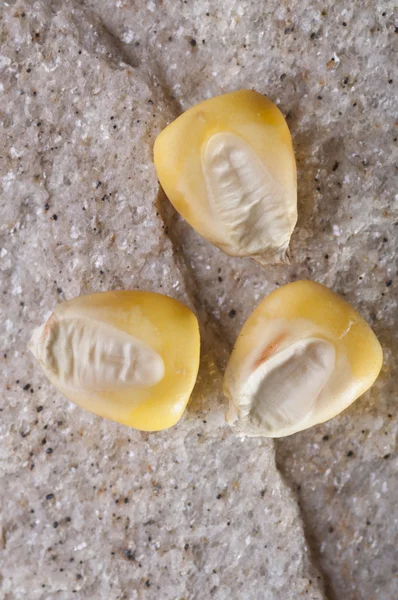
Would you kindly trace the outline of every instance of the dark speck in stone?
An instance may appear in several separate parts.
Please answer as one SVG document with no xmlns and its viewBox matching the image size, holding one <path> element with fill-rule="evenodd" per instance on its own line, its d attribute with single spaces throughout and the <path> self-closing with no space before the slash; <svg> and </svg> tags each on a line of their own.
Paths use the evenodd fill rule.
<svg viewBox="0 0 398 600">
<path fill-rule="evenodd" d="M 23 388 L 24 391 L 28 391 L 30 389 L 31 385 L 32 384 L 27 383 Z"/>
<path fill-rule="evenodd" d="M 347 457 L 351 457 L 354 456 L 353 450 L 352 452 L 351 450 L 347 452 Z"/>
<path fill-rule="evenodd" d="M 54 499 L 54 494 L 52 493 L 46 495 L 46 500 L 50 500 Z"/>
<path fill-rule="evenodd" d="M 50 208 L 48 203 L 45 203 L 44 208 L 45 211 L 48 211 L 49 209 Z"/>
<path fill-rule="evenodd" d="M 135 553 L 130 550 L 130 548 L 127 548 L 127 550 L 123 550 L 123 553 L 124 555 L 127 559 L 128 560 L 134 561 L 135 559 Z"/>
<path fill-rule="evenodd" d="M 146 580 L 145 585 L 148 589 L 151 585 L 151 584 L 150 580 Z"/>
<path fill-rule="evenodd" d="M 54 215 L 53 213 L 52 218 L 54 221 L 57 221 L 58 217 L 55 213 Z"/>
<path fill-rule="evenodd" d="M 339 162 L 337 161 L 336 160 L 333 166 L 332 170 L 335 171 L 337 170 L 339 166 Z"/>
<path fill-rule="evenodd" d="M 329 435 L 324 435 L 322 439 L 325 441 L 328 441 L 329 439 Z"/>
<path fill-rule="evenodd" d="M 236 315 L 236 311 L 235 309 L 231 309 L 229 312 L 229 316 L 230 318 L 234 318 Z"/>
<path fill-rule="evenodd" d="M 58 520 L 57 522 L 56 520 L 53 524 L 53 528 L 56 528 L 54 529 L 58 528 L 59 524 Z"/>
<path fill-rule="evenodd" d="M 48 454 L 52 454 L 53 452 L 53 448 L 50 447 L 46 449 L 46 453 Z"/>
<path fill-rule="evenodd" d="M 189 42 L 192 47 L 194 47 L 198 44 L 197 43 L 195 39 L 191 39 L 190 42 Z"/>
<path fill-rule="evenodd" d="M 387 282 L 386 280 L 386 287 L 390 287 L 392 284 L 392 280 L 388 280 Z"/>
</svg>

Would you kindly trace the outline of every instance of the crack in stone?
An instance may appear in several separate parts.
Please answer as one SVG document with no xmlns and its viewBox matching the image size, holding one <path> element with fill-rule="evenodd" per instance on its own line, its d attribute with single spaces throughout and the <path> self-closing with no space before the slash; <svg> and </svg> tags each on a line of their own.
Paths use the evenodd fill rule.
<svg viewBox="0 0 398 600">
<path fill-rule="evenodd" d="M 293 488 L 293 484 L 283 466 L 280 453 L 280 441 L 274 439 L 275 465 L 277 470 L 285 486 L 290 492 L 292 499 L 297 506 L 300 520 L 302 524 L 303 534 L 308 550 L 308 560 L 311 566 L 318 573 L 322 580 L 323 587 L 322 591 L 324 595 L 325 600 L 338 600 L 333 591 L 330 579 L 322 568 L 317 554 L 319 554 L 316 542 L 311 533 L 312 527 L 303 509 L 301 504 L 299 492 Z"/>
<path fill-rule="evenodd" d="M 133 53 L 131 48 L 129 44 L 124 44 L 108 27 L 103 20 L 97 17 L 99 26 L 102 30 L 107 42 L 107 46 L 109 46 L 112 53 L 116 55 L 120 60 L 122 62 L 134 69 L 138 68 L 140 65 L 140 61 L 137 56 Z M 92 16 L 93 18 L 93 13 L 90 13 Z"/>
<path fill-rule="evenodd" d="M 201 337 L 201 356 L 198 380 L 216 382 L 217 387 L 210 390 L 222 403 L 222 370 L 227 360 L 230 349 L 219 333 L 219 329 L 210 311 L 206 310 L 198 292 L 199 288 L 199 283 L 189 263 L 189 259 L 181 243 L 182 236 L 179 235 L 178 225 L 181 221 L 177 213 L 163 192 L 162 188 L 159 188 L 156 204 L 159 214 L 165 225 L 165 234 L 170 241 L 175 262 L 185 284 L 186 291 L 192 303 L 198 318 Z M 193 395 L 186 410 L 197 411 L 206 411 L 206 397 L 197 391 L 199 386 L 195 386 Z M 216 379 L 213 375 L 215 369 L 220 373 Z"/>
</svg>

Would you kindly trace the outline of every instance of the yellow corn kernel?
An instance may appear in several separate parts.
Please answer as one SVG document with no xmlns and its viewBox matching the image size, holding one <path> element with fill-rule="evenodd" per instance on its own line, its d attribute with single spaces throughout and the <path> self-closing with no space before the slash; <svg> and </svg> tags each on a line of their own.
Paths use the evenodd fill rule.
<svg viewBox="0 0 398 600">
<path fill-rule="evenodd" d="M 156 293 L 137 291 L 112 291 L 83 296 L 57 305 L 47 322 L 33 333 L 30 349 L 39 361 L 46 375 L 58 390 L 71 401 L 96 414 L 140 430 L 155 431 L 169 428 L 178 422 L 184 411 L 195 383 L 199 366 L 200 342 L 198 323 L 192 311 L 176 300 Z"/>
<path fill-rule="evenodd" d="M 159 180 L 167 196 L 176 209 L 195 230 L 227 254 L 234 256 L 251 256 L 263 264 L 285 262 L 290 238 L 297 220 L 296 168 L 290 132 L 281 112 L 270 100 L 255 91 L 241 90 L 204 101 L 185 112 L 161 132 L 156 139 L 154 149 L 154 161 Z"/>
<path fill-rule="evenodd" d="M 224 391 L 230 402 L 227 420 L 238 425 L 242 431 L 250 435 L 263 435 L 267 437 L 279 437 L 289 435 L 330 419 L 345 409 L 356 399 L 372 386 L 380 371 L 383 358 L 380 344 L 370 327 L 351 305 L 325 286 L 311 281 L 299 281 L 283 286 L 266 297 L 249 317 L 239 335 L 225 372 Z"/>
</svg>

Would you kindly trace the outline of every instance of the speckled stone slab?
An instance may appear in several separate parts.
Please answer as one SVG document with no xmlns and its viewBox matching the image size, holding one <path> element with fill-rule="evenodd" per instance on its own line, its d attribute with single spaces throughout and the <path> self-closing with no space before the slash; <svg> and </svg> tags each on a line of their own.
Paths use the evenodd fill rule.
<svg viewBox="0 0 398 600">
<path fill-rule="evenodd" d="M 2 352 L 1 485 L 0 590 L 6 598 L 61 598 L 264 599 L 323 598 L 322 575 L 328 600 L 394 600 L 397 594 L 398 484 L 396 393 L 392 383 L 397 379 L 397 248 L 398 244 L 396 67 L 398 19 L 394 2 L 355 1 L 175 2 L 86 1 L 76 4 L 61 1 L 9 4 L 0 10 L 4 19 L 0 62 L 2 90 L 0 251 Z M 150 150 L 157 132 L 179 113 L 206 97 L 241 88 L 253 88 L 268 95 L 283 111 L 291 128 L 298 166 L 299 222 L 291 243 L 292 265 L 262 269 L 249 260 L 230 259 L 199 237 L 175 213 L 158 188 Z M 205 347 L 199 381 L 183 422 L 168 433 L 144 435 L 98 419 L 67 403 L 49 386 L 25 349 L 30 330 L 47 316 L 57 301 L 91 291 L 137 287 L 163 291 L 185 301 L 198 311 Z M 300 278 L 318 280 L 344 295 L 372 325 L 385 350 L 383 372 L 373 389 L 340 416 L 323 425 L 276 442 L 237 439 L 224 424 L 220 374 L 241 325 L 261 298 L 279 285 Z"/>
<path fill-rule="evenodd" d="M 175 240 L 181 224 L 175 224 L 159 191 L 151 156 L 154 137 L 178 112 L 155 56 L 134 59 L 134 37 L 128 44 L 90 9 L 66 3 L 6 3 L 1 6 L 0 255 L 1 291 L 0 320 L 1 341 L 0 456 L 0 597 L 5 600 L 96 599 L 200 599 L 291 600 L 299 598 L 324 599 L 323 580 L 309 549 L 295 496 L 276 467 L 274 445 L 268 440 L 240 440 L 224 423 L 225 402 L 221 396 L 221 372 L 228 348 L 202 296 L 187 253 L 181 252 Z M 57 302 L 85 293 L 109 289 L 150 289 L 170 294 L 193 306 L 200 316 L 203 336 L 203 363 L 197 388 L 182 423 L 168 432 L 143 434 L 96 417 L 69 403 L 52 388 L 25 347 L 33 328 L 44 320 Z M 137 21 L 132 13 L 128 17 L 144 34 L 152 18 L 143 13 Z"/>
</svg>

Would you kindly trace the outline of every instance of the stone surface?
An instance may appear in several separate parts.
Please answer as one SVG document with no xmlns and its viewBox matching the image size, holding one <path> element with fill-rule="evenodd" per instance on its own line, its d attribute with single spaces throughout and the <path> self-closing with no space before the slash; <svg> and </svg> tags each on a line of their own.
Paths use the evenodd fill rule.
<svg viewBox="0 0 398 600">
<path fill-rule="evenodd" d="M 395 62 L 398 24 L 393 2 L 287 2 L 174 2 L 83 1 L 78 5 L 60 1 L 10 4 L 4 7 L 1 51 L 2 121 L 0 246 L 2 354 L 2 519 L 0 589 L 6 598 L 71 598 L 121 598 L 324 598 L 318 567 L 324 575 L 329 600 L 393 600 L 398 584 L 396 557 L 398 515 L 395 500 L 398 479 L 396 398 L 397 310 L 397 132 Z M 182 110 L 209 96 L 244 87 L 265 93 L 280 106 L 291 128 L 298 166 L 299 221 L 291 243 L 292 265 L 263 269 L 248 260 L 230 259 L 202 239 L 177 216 L 157 187 L 150 151 L 156 133 Z M 160 290 L 194 305 L 203 326 L 204 356 L 199 383 L 183 422 L 168 433 L 144 435 L 98 419 L 68 404 L 49 386 L 25 349 L 31 328 L 42 322 L 57 301 L 90 291 L 125 287 Z M 340 416 L 323 425 L 276 442 L 237 439 L 223 424 L 220 374 L 241 325 L 264 294 L 296 278 L 314 278 L 344 295 L 372 325 L 385 350 L 385 368 L 373 389 Z M 302 526 L 312 552 L 307 551 Z"/>
</svg>

